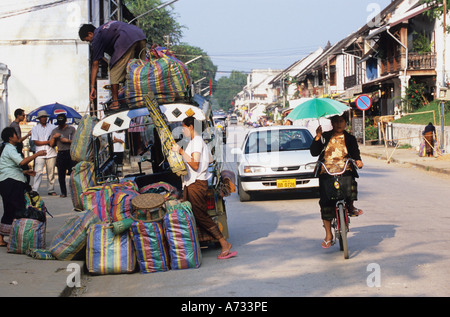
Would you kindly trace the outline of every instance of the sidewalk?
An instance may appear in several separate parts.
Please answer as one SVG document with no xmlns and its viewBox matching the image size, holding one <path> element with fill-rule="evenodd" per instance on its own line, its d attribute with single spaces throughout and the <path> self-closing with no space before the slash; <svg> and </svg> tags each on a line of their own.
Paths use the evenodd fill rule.
<svg viewBox="0 0 450 317">
<path fill-rule="evenodd" d="M 37 260 L 25 255 L 7 253 L 6 248 L 0 248 L 0 297 L 48 297 L 69 296 L 73 289 L 67 286 L 66 280 L 72 271 L 67 271 L 68 265 L 72 263 L 79 263 L 83 275 L 84 261 Z M 450 174 L 450 153 L 437 158 L 419 157 L 414 149 L 396 149 L 392 147 L 385 148 L 384 145 L 360 145 L 360 150 L 364 161 L 364 156 L 370 156 L 387 162 L 388 157 L 392 163 L 409 164 L 430 171 Z M 41 186 L 42 196 L 50 213 L 55 217 L 53 218 L 48 217 L 47 224 L 47 234 L 46 238 L 47 246 L 49 246 L 58 229 L 65 223 L 66 219 L 74 214 L 71 198 L 59 198 L 59 196 L 47 196 L 45 188 L 47 184 L 45 177 Z M 59 190 L 59 184 L 54 187 Z"/>
<path fill-rule="evenodd" d="M 370 156 L 385 161 L 388 165 L 388 160 L 393 163 L 408 164 L 428 171 L 432 171 L 440 173 L 450 174 L 450 154 L 445 154 L 438 157 L 419 157 L 418 152 L 414 149 L 404 149 L 392 147 L 386 147 L 383 145 L 360 145 L 359 147 L 362 156 Z"/>
</svg>

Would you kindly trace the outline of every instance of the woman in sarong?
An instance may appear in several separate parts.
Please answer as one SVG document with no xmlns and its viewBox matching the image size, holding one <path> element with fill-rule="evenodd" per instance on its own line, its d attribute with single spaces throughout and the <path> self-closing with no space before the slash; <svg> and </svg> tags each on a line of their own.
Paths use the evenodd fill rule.
<svg viewBox="0 0 450 317">
<path fill-rule="evenodd" d="M 432 157 L 434 154 L 434 141 L 436 133 L 436 130 L 433 124 L 430 122 L 425 128 L 423 132 L 423 136 L 425 140 L 425 152 L 427 157 Z"/>
<path fill-rule="evenodd" d="M 185 162 L 188 171 L 187 175 L 183 176 L 182 182 L 183 190 L 183 200 L 188 201 L 192 204 L 192 208 L 197 224 L 219 241 L 222 250 L 217 259 L 226 259 L 237 255 L 236 251 L 231 251 L 232 245 L 226 241 L 217 225 L 207 213 L 207 198 L 208 180 L 211 176 L 208 170 L 209 163 L 211 160 L 211 155 L 207 146 L 203 140 L 199 131 L 201 127 L 201 123 L 197 121 L 194 117 L 187 117 L 182 122 L 183 134 L 190 140 L 185 149 L 181 148 L 177 143 L 173 145 L 172 150 L 180 154 Z"/>
</svg>

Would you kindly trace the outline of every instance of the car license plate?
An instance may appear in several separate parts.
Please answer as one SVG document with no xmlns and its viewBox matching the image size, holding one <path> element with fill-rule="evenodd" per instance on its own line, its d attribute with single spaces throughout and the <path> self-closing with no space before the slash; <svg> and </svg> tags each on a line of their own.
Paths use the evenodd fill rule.
<svg viewBox="0 0 450 317">
<path fill-rule="evenodd" d="M 284 179 L 280 180 L 281 179 L 277 180 L 277 188 L 295 188 L 296 186 L 296 179 Z"/>
</svg>

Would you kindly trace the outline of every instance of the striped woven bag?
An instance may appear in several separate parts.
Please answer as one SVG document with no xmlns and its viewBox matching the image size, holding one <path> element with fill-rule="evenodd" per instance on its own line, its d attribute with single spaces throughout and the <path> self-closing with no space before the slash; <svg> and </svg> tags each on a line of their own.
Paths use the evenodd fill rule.
<svg viewBox="0 0 450 317">
<path fill-rule="evenodd" d="M 197 268 L 201 265 L 202 257 L 197 231 L 195 219 L 191 208 L 191 204 L 187 201 L 180 203 L 175 203 L 178 201 L 167 201 L 166 206 L 167 212 L 164 218 L 164 225 L 165 233 L 168 244 L 172 270 L 173 269 L 182 269 Z"/>
<path fill-rule="evenodd" d="M 165 239 L 163 226 L 162 222 L 156 221 L 135 220 L 131 226 L 130 231 L 136 251 L 137 258 L 141 273 L 149 273 L 166 271 L 170 269 L 169 262 L 169 258 L 167 250 L 167 245 Z"/>
<path fill-rule="evenodd" d="M 86 264 L 88 271 L 93 274 L 97 274 L 101 275 L 106 274 L 132 273 L 136 267 L 136 255 L 134 250 L 132 241 L 128 232 L 124 232 L 120 234 L 114 234 L 112 226 L 108 223 L 98 223 L 90 226 L 87 231 Z"/>
<path fill-rule="evenodd" d="M 45 243 L 46 223 L 33 219 L 23 218 L 13 220 L 10 235 L 10 240 L 7 247 L 7 252 L 10 253 L 25 254 L 30 249 L 45 249 Z"/>
</svg>

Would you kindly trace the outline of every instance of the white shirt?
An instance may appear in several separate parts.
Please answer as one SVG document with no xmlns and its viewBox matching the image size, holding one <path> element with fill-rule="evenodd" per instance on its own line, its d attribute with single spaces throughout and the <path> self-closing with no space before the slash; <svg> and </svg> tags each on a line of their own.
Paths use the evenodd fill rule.
<svg viewBox="0 0 450 317">
<path fill-rule="evenodd" d="M 31 129 L 31 140 L 36 141 L 48 141 L 50 138 L 52 132 L 56 127 L 55 125 L 48 123 L 47 123 L 45 127 L 39 123 Z M 47 150 L 47 154 L 45 157 L 41 155 L 41 158 L 50 158 L 58 156 L 56 150 L 48 145 L 42 145 L 40 146 L 36 145 L 36 152 L 43 150 Z"/>
<path fill-rule="evenodd" d="M 210 154 L 209 149 L 203 140 L 202 137 L 197 135 L 189 142 L 184 152 L 190 157 L 192 157 L 192 153 L 200 153 L 200 160 L 198 169 L 195 171 L 190 165 L 186 163 L 186 167 L 188 172 L 187 175 L 183 176 L 183 187 L 189 185 L 193 183 L 197 180 L 206 180 L 210 178 L 211 174 L 208 170 L 209 163 L 211 155 Z"/>
<path fill-rule="evenodd" d="M 125 143 L 116 142 L 114 143 L 113 144 L 113 151 L 116 152 L 124 152 Z M 115 137 L 116 138 L 121 140 L 124 142 L 125 142 L 125 134 L 122 130 L 122 132 L 113 132 L 112 135 L 113 141 Z"/>
</svg>

